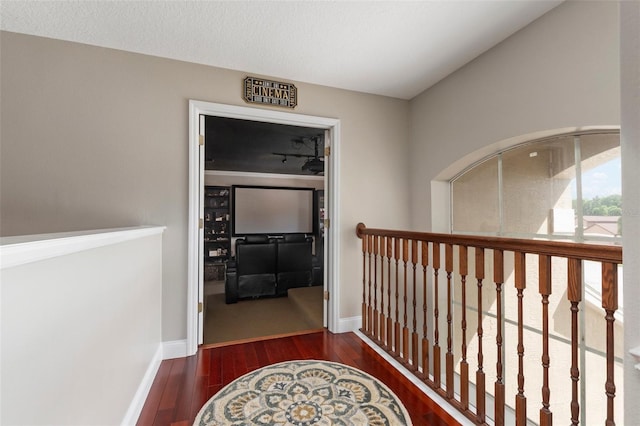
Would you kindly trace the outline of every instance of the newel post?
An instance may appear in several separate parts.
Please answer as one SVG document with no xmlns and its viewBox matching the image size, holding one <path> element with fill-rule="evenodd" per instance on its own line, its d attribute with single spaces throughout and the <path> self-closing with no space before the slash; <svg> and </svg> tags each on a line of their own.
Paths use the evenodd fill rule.
<svg viewBox="0 0 640 426">
<path fill-rule="evenodd" d="M 366 293 L 366 264 L 367 242 L 367 237 L 365 239 L 362 231 L 365 229 L 365 225 L 363 223 L 359 223 L 356 228 L 356 234 L 362 241 L 362 253 L 363 257 L 362 268 L 363 274 L 361 311 L 362 317 L 362 328 L 365 333 L 367 332 L 367 316 Z"/>
</svg>

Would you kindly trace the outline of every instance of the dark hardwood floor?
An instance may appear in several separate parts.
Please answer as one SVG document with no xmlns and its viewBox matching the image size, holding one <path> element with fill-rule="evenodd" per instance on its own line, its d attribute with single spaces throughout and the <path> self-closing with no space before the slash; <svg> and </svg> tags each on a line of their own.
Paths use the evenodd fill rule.
<svg viewBox="0 0 640 426">
<path fill-rule="evenodd" d="M 403 401 L 415 425 L 458 425 L 458 423 L 366 344 L 355 333 L 333 334 L 327 331 L 312 333 L 212 348 L 200 348 L 195 356 L 163 361 L 158 372 L 138 421 L 138 425 L 158 425 L 191 426 L 198 412 L 208 399 L 234 379 L 262 366 L 289 360 L 302 359 L 315 359 L 339 362 L 358 368 L 380 379 Z"/>
</svg>

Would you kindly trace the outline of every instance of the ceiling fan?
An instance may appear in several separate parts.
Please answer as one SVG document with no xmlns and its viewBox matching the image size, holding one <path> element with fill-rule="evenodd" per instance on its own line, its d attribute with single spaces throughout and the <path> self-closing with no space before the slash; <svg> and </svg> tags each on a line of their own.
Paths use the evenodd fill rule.
<svg viewBox="0 0 640 426">
<path fill-rule="evenodd" d="M 314 142 L 314 155 L 307 154 L 291 153 L 281 153 L 275 152 L 271 154 L 281 156 L 283 157 L 282 163 L 287 163 L 287 157 L 302 158 L 306 158 L 306 162 L 302 165 L 301 170 L 310 172 L 317 175 L 324 172 L 324 160 L 319 155 L 319 147 L 320 137 L 314 137 L 316 138 L 311 138 Z M 303 141 L 293 141 L 299 143 L 304 143 L 304 139 Z"/>
</svg>

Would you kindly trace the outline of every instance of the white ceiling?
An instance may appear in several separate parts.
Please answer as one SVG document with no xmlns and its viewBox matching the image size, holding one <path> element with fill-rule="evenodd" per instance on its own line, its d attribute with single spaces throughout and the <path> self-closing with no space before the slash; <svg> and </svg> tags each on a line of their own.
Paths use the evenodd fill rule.
<svg viewBox="0 0 640 426">
<path fill-rule="evenodd" d="M 563 0 L 379 1 L 140 1 L 21 1 L 1 0 L 0 5 L 0 28 L 7 31 L 30 34 L 141 53 L 248 72 L 252 74 L 329 86 L 405 99 L 410 99 L 558 5 Z"/>
</svg>

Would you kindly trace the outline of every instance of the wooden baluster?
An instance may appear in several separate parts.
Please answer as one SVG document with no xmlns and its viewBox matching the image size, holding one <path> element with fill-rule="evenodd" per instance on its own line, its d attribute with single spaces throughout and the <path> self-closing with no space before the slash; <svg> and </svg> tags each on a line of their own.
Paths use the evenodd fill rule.
<svg viewBox="0 0 640 426">
<path fill-rule="evenodd" d="M 438 276 L 440 265 L 440 244 L 434 242 L 433 247 L 433 257 L 434 279 L 434 343 L 433 352 L 434 362 L 433 360 L 434 368 L 434 383 L 437 389 L 441 387 L 441 364 L 439 340 L 439 289 Z"/>
<path fill-rule="evenodd" d="M 379 343 L 382 347 L 386 347 L 386 321 L 384 313 L 384 259 L 386 252 L 386 243 L 387 237 L 381 237 L 380 240 L 380 269 L 381 267 L 380 275 L 381 279 L 380 288 L 380 301 L 379 322 L 380 332 Z"/>
<path fill-rule="evenodd" d="M 486 245 L 493 252 L 497 310 L 496 347 L 497 353 L 495 390 L 494 425 L 505 425 L 504 314 L 504 250 L 514 251 L 514 273 L 517 298 L 517 354 L 518 358 L 517 389 L 515 396 L 515 425 L 527 425 L 527 398 L 524 391 L 525 379 L 524 348 L 524 292 L 526 288 L 526 252 L 539 253 L 539 289 L 542 307 L 542 352 L 541 361 L 543 369 L 542 398 L 539 421 L 541 426 L 552 425 L 553 415 L 550 409 L 550 364 L 549 301 L 552 291 L 552 253 L 565 253 L 568 265 L 567 297 L 570 304 L 571 326 L 571 357 L 570 376 L 572 381 L 571 424 L 578 425 L 580 416 L 580 353 L 579 318 L 582 299 L 582 259 L 597 256 L 599 252 L 587 247 L 559 247 L 556 243 L 519 245 L 519 241 L 495 241 L 465 237 L 458 239 L 443 238 L 443 243 L 433 243 L 433 290 L 428 287 L 429 242 L 421 239 L 431 237 L 427 234 L 405 232 L 400 234 L 408 238 L 384 237 L 365 234 L 365 227 L 358 225 L 358 235 L 362 237 L 363 265 L 362 308 L 363 332 L 391 353 L 440 394 L 444 396 L 466 414 L 470 416 L 470 392 L 467 338 L 467 307 L 468 246 L 459 246 L 459 266 L 461 282 L 461 349 L 459 386 L 460 400 L 455 402 L 455 360 L 453 351 L 454 329 L 453 322 L 454 310 L 453 247 L 459 243 Z M 615 378 L 614 330 L 618 291 L 617 273 L 621 257 L 621 250 L 603 249 L 602 278 L 602 306 L 605 310 L 607 375 L 605 386 L 607 401 L 606 425 L 615 426 L 614 405 L 616 393 Z M 483 363 L 483 281 L 485 277 L 485 249 L 475 248 L 475 271 L 477 282 L 477 308 L 478 362 L 475 391 L 476 414 L 474 420 L 478 424 L 486 424 L 486 380 Z M 442 383 L 441 348 L 439 344 L 439 277 L 441 257 L 441 245 L 444 245 L 447 296 L 442 295 L 447 304 L 447 343 L 445 380 L 447 384 Z M 423 308 L 422 353 L 418 349 L 420 337 L 417 329 L 418 255 L 421 249 L 423 289 Z M 395 260 L 395 318 L 392 312 L 392 255 Z M 428 317 L 429 291 L 433 291 L 433 317 Z M 408 320 L 410 294 L 413 313 L 411 331 Z M 400 288 L 400 258 L 403 262 L 403 289 Z M 432 318 L 434 322 L 432 339 L 429 335 L 428 323 Z M 406 265 L 410 260 L 413 269 L 411 278 Z M 403 308 L 398 297 L 403 292 Z M 408 279 L 413 279 L 413 286 L 409 289 Z M 404 309 L 402 321 L 400 318 L 400 309 Z M 388 268 L 385 273 L 385 255 Z"/>
<path fill-rule="evenodd" d="M 614 405 L 614 401 L 616 389 L 614 375 L 614 325 L 615 319 L 614 314 L 618 307 L 618 290 L 617 265 L 613 263 L 602 263 L 602 306 L 605 311 L 606 329 L 606 357 L 607 377 L 605 385 L 605 391 L 607 398 L 607 417 L 605 423 L 606 426 L 615 426 Z"/>
<path fill-rule="evenodd" d="M 409 257 L 409 242 L 407 239 L 403 239 L 403 248 L 404 280 L 403 284 L 404 288 L 403 299 L 403 325 L 402 334 L 403 351 L 402 349 L 403 360 L 406 365 L 409 361 L 409 331 L 408 324 L 407 293 L 407 282 L 408 278 L 407 271 L 407 264 Z"/>
<path fill-rule="evenodd" d="M 370 309 L 370 313 L 372 330 L 372 335 L 374 336 L 375 340 L 379 341 L 378 318 L 377 292 L 378 282 L 378 277 L 377 273 L 378 269 L 378 263 L 377 265 L 379 250 L 379 236 L 375 235 L 374 240 L 373 250 L 374 256 L 374 290 L 373 305 Z"/>
<path fill-rule="evenodd" d="M 445 244 L 445 267 L 447 278 L 447 342 L 446 365 L 446 394 L 448 398 L 453 398 L 454 394 L 454 359 L 452 349 L 452 336 L 453 332 L 452 325 L 452 283 L 453 261 L 453 244 Z"/>
<path fill-rule="evenodd" d="M 366 299 L 367 277 L 367 273 L 366 263 L 368 247 L 368 236 L 364 235 L 362 238 L 363 267 L 362 305 L 362 324 L 361 329 L 365 335 L 367 333 L 367 310 Z"/>
<path fill-rule="evenodd" d="M 466 293 L 466 279 L 468 272 L 468 248 L 465 246 L 459 246 L 459 267 L 461 278 L 461 294 L 462 298 L 461 302 L 462 314 L 461 322 L 462 340 L 462 358 L 460 364 L 460 399 L 462 407 L 464 411 L 468 410 L 469 404 L 469 374 L 467 358 L 467 353 L 466 332 L 467 328 L 466 315 L 467 308 Z"/>
<path fill-rule="evenodd" d="M 391 313 L 391 283 L 392 285 L 391 276 L 391 260 L 393 253 L 393 238 L 388 236 L 387 241 L 387 248 L 388 270 L 388 283 L 387 292 L 388 298 L 386 323 L 387 341 L 387 350 L 391 350 L 393 343 L 393 330 L 392 332 L 393 321 Z"/>
<path fill-rule="evenodd" d="M 395 296 L 394 339 L 394 354 L 398 357 L 400 354 L 400 333 L 399 310 L 399 272 L 398 265 L 400 254 L 400 239 L 395 237 L 394 246 L 395 270 Z"/>
<path fill-rule="evenodd" d="M 423 272 L 423 327 L 422 350 L 422 365 L 423 377 L 425 380 L 429 379 L 429 346 L 427 320 L 427 306 L 428 302 L 427 295 L 428 290 L 427 285 L 427 272 L 429 249 L 428 251 L 429 243 L 426 241 L 422 241 L 421 245 L 421 249 Z"/>
<path fill-rule="evenodd" d="M 416 269 L 418 261 L 418 240 L 412 240 L 411 251 L 412 256 L 413 278 L 413 295 L 412 299 L 413 315 L 413 320 L 412 324 L 413 328 L 412 333 L 412 351 L 411 364 L 414 371 L 418 370 L 419 363 L 418 356 L 418 347 L 417 318 L 416 312 L 417 302 L 416 298 L 417 294 L 417 282 Z"/>
<path fill-rule="evenodd" d="M 518 328 L 518 342 L 517 346 L 518 360 L 518 373 L 517 377 L 518 387 L 518 392 L 515 398 L 516 416 L 516 426 L 526 426 L 527 419 L 526 416 L 526 398 L 524 394 L 524 384 L 525 380 L 524 371 L 524 354 L 523 331 L 524 320 L 523 319 L 523 292 L 526 287 L 526 255 L 522 252 L 514 252 L 515 270 L 515 288 L 517 289 L 518 307 L 518 320 L 517 324 Z"/>
<path fill-rule="evenodd" d="M 373 336 L 372 321 L 372 305 L 371 307 L 372 299 L 372 294 L 371 290 L 372 286 L 372 260 L 371 260 L 373 249 L 373 244 L 374 238 L 371 234 L 368 238 L 368 244 L 367 242 L 368 250 L 368 265 L 369 269 L 368 292 L 367 315 L 367 334 L 371 337 Z"/>
<path fill-rule="evenodd" d="M 571 367 L 570 372 L 572 383 L 571 420 L 571 425 L 578 425 L 580 409 L 579 400 L 579 378 L 580 374 L 579 369 L 579 330 L 578 323 L 579 304 L 582 299 L 582 259 L 568 258 L 568 288 L 567 295 L 571 305 L 570 309 L 571 313 Z"/>
<path fill-rule="evenodd" d="M 483 368 L 483 352 L 482 341 L 483 337 L 482 314 L 483 307 L 482 293 L 483 281 L 485 277 L 485 257 L 483 248 L 475 248 L 475 273 L 477 281 L 477 325 L 478 347 L 478 367 L 476 373 L 476 418 L 479 423 L 485 423 L 486 413 L 486 398 L 485 375 Z"/>
<path fill-rule="evenodd" d="M 501 250 L 493 250 L 494 256 L 494 281 L 496 285 L 497 326 L 496 343 L 497 356 L 496 369 L 495 394 L 495 425 L 500 426 L 504 425 L 505 406 L 505 387 L 503 379 L 504 368 L 503 363 L 503 334 L 502 289 L 504 281 L 504 252 Z"/>
<path fill-rule="evenodd" d="M 542 407 L 540 410 L 540 426 L 551 426 L 553 422 L 552 419 L 552 413 L 549 408 L 550 406 L 549 369 L 550 364 L 549 345 L 549 334 L 548 325 L 549 321 L 548 314 L 549 297 L 552 293 L 551 276 L 551 257 L 547 255 L 539 255 L 539 292 L 542 297 L 542 343 L 543 349 L 542 358 L 543 374 L 542 397 Z"/>
</svg>

